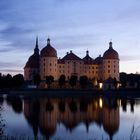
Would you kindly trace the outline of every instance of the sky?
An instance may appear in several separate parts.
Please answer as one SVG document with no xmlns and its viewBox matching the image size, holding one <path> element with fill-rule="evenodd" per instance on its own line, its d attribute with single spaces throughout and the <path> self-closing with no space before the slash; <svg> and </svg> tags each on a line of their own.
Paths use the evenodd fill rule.
<svg viewBox="0 0 140 140">
<path fill-rule="evenodd" d="M 140 72 L 140 4 L 140 0 L 23 0 L 25 1 L 17 0 L 0 0 L 0 73 L 6 74 L 8 73 L 15 74 L 19 73 L 23 73 L 23 69 L 30 55 L 32 55 L 34 50 L 36 35 L 39 39 L 39 50 L 46 46 L 48 36 L 51 40 L 51 44 L 57 51 L 57 56 L 62 58 L 65 54 L 71 50 L 80 57 L 83 58 L 86 54 L 86 50 L 88 50 L 91 57 L 95 58 L 99 56 L 99 55 L 103 56 L 103 54 L 108 48 L 110 40 L 113 42 L 113 48 L 119 53 L 120 61 L 120 72 L 133 73 Z"/>
</svg>

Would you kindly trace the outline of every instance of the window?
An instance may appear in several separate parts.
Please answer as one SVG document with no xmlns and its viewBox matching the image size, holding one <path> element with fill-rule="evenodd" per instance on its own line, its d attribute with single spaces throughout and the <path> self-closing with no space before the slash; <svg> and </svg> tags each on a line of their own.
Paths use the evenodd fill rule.
<svg viewBox="0 0 140 140">
<path fill-rule="evenodd" d="M 110 70 L 108 70 L 108 73 L 110 73 Z"/>
<path fill-rule="evenodd" d="M 58 67 L 61 68 L 61 65 Z"/>
<path fill-rule="evenodd" d="M 110 65 L 108 65 L 108 68 L 110 68 Z"/>
<path fill-rule="evenodd" d="M 94 69 L 94 67 L 91 68 Z"/>
<path fill-rule="evenodd" d="M 114 69 L 114 74 L 116 72 Z"/>
<path fill-rule="evenodd" d="M 51 68 L 50 71 L 51 73 Z"/>
<path fill-rule="evenodd" d="M 110 60 L 108 60 L 108 63 L 110 63 Z"/>
</svg>

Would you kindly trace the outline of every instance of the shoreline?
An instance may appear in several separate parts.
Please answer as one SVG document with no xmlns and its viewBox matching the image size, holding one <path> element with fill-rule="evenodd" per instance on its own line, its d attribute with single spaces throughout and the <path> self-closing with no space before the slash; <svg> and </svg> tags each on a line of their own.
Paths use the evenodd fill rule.
<svg viewBox="0 0 140 140">
<path fill-rule="evenodd" d="M 1 95 L 5 94 L 12 97 L 21 97 L 26 98 L 30 97 L 31 98 L 38 97 L 42 97 L 59 98 L 65 98 L 70 97 L 74 98 L 83 97 L 96 97 L 101 96 L 105 97 L 118 98 L 140 98 L 140 89 L 128 89 L 110 90 L 106 90 L 90 89 L 23 89 L 19 90 L 13 90 L 0 92 L 0 96 Z"/>
</svg>

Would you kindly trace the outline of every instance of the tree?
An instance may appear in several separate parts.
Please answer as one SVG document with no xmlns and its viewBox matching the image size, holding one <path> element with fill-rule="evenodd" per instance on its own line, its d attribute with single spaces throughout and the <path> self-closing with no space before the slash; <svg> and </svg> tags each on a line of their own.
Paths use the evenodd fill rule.
<svg viewBox="0 0 140 140">
<path fill-rule="evenodd" d="M 113 80 L 113 85 L 115 88 L 116 89 L 117 89 L 117 85 L 118 83 L 115 77 Z"/>
<path fill-rule="evenodd" d="M 58 80 L 60 88 L 62 88 L 63 85 L 64 87 L 66 80 L 65 79 L 65 75 L 62 74 L 59 78 L 59 80 Z"/>
<path fill-rule="evenodd" d="M 81 76 L 80 79 L 80 85 L 82 88 L 86 88 L 88 83 L 88 77 L 86 76 Z"/>
<path fill-rule="evenodd" d="M 70 77 L 69 83 L 73 89 L 74 86 L 76 86 L 77 80 L 77 76 L 73 75 Z"/>
<path fill-rule="evenodd" d="M 54 78 L 51 74 L 50 76 L 46 76 L 46 83 L 48 86 L 49 89 L 50 87 L 50 85 L 54 82 Z"/>
<path fill-rule="evenodd" d="M 33 83 L 38 87 L 40 83 L 40 76 L 41 75 L 37 74 L 33 77 Z"/>
<path fill-rule="evenodd" d="M 18 88 L 22 86 L 24 82 L 24 78 L 22 74 L 18 74 L 14 76 L 13 77 L 13 83 L 14 87 Z"/>
<path fill-rule="evenodd" d="M 120 73 L 120 80 L 123 88 L 124 87 L 125 88 L 127 84 L 127 74 L 125 73 Z"/>
</svg>

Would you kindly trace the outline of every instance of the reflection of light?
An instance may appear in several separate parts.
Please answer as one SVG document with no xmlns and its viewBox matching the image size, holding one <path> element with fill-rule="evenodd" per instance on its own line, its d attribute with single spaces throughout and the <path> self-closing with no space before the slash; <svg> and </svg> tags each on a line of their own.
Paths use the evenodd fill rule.
<svg viewBox="0 0 140 140">
<path fill-rule="evenodd" d="M 102 89 L 103 85 L 103 83 L 99 83 L 99 88 Z"/>
<path fill-rule="evenodd" d="M 122 85 L 123 84 L 119 83 L 117 84 L 117 88 L 121 87 Z"/>
<path fill-rule="evenodd" d="M 93 103 L 95 104 L 95 108 L 99 107 L 98 106 L 98 103 L 97 102 Z"/>
<path fill-rule="evenodd" d="M 103 106 L 103 101 L 101 97 L 99 100 L 99 107 L 102 108 Z"/>
<path fill-rule="evenodd" d="M 120 107 L 122 103 L 120 99 L 119 104 Z"/>
</svg>

